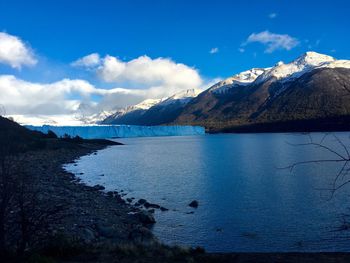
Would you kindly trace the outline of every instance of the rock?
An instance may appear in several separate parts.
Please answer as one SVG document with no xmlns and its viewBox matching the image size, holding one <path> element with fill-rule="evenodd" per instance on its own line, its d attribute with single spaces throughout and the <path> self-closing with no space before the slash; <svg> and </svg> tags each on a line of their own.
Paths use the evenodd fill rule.
<svg viewBox="0 0 350 263">
<path fill-rule="evenodd" d="M 107 192 L 107 194 L 108 197 L 113 197 L 114 195 L 115 194 L 111 191 Z"/>
<path fill-rule="evenodd" d="M 104 174 L 100 174 L 99 176 L 104 176 Z"/>
<path fill-rule="evenodd" d="M 154 224 L 156 222 L 154 218 L 150 213 L 145 211 L 140 211 L 142 212 L 138 213 L 138 217 L 141 223 L 145 225 Z"/>
<path fill-rule="evenodd" d="M 160 209 L 160 210 L 164 212 L 164 211 L 168 211 L 169 209 L 166 208 L 161 206 Z"/>
<path fill-rule="evenodd" d="M 155 209 L 149 209 L 148 212 L 153 214 L 154 212 L 155 214 Z"/>
<path fill-rule="evenodd" d="M 147 201 L 144 199 L 139 199 L 137 203 L 139 203 L 141 205 L 145 204 Z"/>
<path fill-rule="evenodd" d="M 127 202 L 131 203 L 132 201 L 132 199 L 130 198 L 125 199 L 127 200 Z"/>
<path fill-rule="evenodd" d="M 148 202 L 146 202 L 143 204 L 146 209 L 151 208 L 159 209 L 161 207 L 159 205 L 150 203 Z"/>
<path fill-rule="evenodd" d="M 196 208 L 200 205 L 199 204 L 197 200 L 193 200 L 189 205 L 191 207 Z"/>
</svg>

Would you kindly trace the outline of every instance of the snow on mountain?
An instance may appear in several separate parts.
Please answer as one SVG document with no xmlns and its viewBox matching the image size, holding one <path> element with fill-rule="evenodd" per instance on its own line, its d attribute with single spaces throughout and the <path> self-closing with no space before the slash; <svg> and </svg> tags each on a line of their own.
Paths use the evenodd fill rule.
<svg viewBox="0 0 350 263">
<path fill-rule="evenodd" d="M 135 105 L 129 106 L 125 108 L 123 108 L 113 112 L 114 113 L 110 114 L 103 119 L 105 119 L 110 116 L 114 118 L 117 118 L 124 115 L 137 110 L 143 110 L 145 111 L 159 103 L 165 99 L 147 99 Z"/>
<path fill-rule="evenodd" d="M 128 107 L 129 111 L 139 109 L 146 110 L 161 102 L 164 99 L 147 99 L 145 100 L 140 103 L 133 106 Z"/>
<path fill-rule="evenodd" d="M 21 115 L 17 114 L 13 115 L 6 115 L 6 117 L 10 118 L 22 125 L 62 125 L 71 126 L 80 125 L 95 124 L 100 122 L 115 112 L 107 111 L 103 111 L 90 115 L 82 115 L 81 113 L 77 112 L 71 114 L 61 115 Z"/>
<path fill-rule="evenodd" d="M 171 104 L 177 102 L 179 102 L 183 104 L 187 104 L 191 99 L 197 96 L 201 93 L 201 90 L 197 89 L 190 89 L 182 91 L 181 91 L 165 99 L 159 103 L 157 104 L 163 106 Z"/>
<path fill-rule="evenodd" d="M 241 85 L 248 85 L 252 83 L 262 74 L 269 69 L 259 68 L 253 68 L 253 69 L 245 71 L 226 79 L 222 81 L 221 81 L 210 88 L 210 91 L 216 93 L 222 93 L 235 86 Z"/>
<path fill-rule="evenodd" d="M 289 81 L 290 79 L 297 78 L 301 76 L 306 73 L 318 68 L 337 68 L 341 67 L 346 68 L 350 68 L 350 60 L 337 60 L 331 56 L 325 55 L 310 51 L 305 53 L 301 56 L 295 60 L 290 63 L 286 64 L 281 61 L 274 66 L 270 68 L 254 68 L 250 70 L 240 73 L 222 81 L 214 85 L 210 90 L 215 93 L 223 93 L 229 89 L 235 86 L 241 85 L 248 85 L 254 83 L 259 83 L 264 82 L 268 80 L 272 80 Z"/>
<path fill-rule="evenodd" d="M 73 114 L 71 115 L 23 115 L 15 114 L 13 115 L 7 115 L 6 117 L 11 119 L 22 125 L 65 125 L 69 126 L 74 125 L 82 125 L 85 123 L 80 120 L 77 119 Z"/>
<path fill-rule="evenodd" d="M 145 111 L 149 109 L 154 106 L 158 105 L 165 106 L 176 102 L 180 102 L 184 104 L 186 104 L 189 100 L 198 95 L 201 91 L 202 90 L 194 89 L 188 89 L 190 90 L 185 90 L 177 93 L 169 97 L 164 98 L 160 99 L 147 99 L 135 105 L 129 106 L 125 108 L 117 110 L 114 114 L 111 114 L 113 118 L 117 118 L 124 115 L 132 112 L 137 110 L 141 110 Z"/>
<path fill-rule="evenodd" d="M 280 62 L 273 67 L 269 70 L 265 71 L 256 81 L 258 82 L 262 82 L 273 78 L 278 80 L 285 81 L 289 81 L 290 79 L 297 78 L 301 76 L 306 73 L 319 68 L 334 68 L 341 67 L 350 68 L 350 61 L 346 60 L 337 60 L 330 56 L 321 54 L 314 52 L 307 52 L 290 63 L 286 64 Z"/>
<path fill-rule="evenodd" d="M 102 111 L 97 113 L 89 116 L 87 116 L 86 115 L 85 120 L 82 121 L 86 124 L 94 124 L 98 123 L 102 121 L 109 116 L 115 112 L 113 111 L 108 111 L 104 110 Z"/>
</svg>

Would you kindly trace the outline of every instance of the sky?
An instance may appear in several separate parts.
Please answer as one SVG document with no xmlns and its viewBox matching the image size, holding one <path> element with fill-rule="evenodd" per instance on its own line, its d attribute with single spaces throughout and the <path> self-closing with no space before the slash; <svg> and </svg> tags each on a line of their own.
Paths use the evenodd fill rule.
<svg viewBox="0 0 350 263">
<path fill-rule="evenodd" d="M 253 67 L 269 67 L 280 61 L 289 62 L 309 50 L 333 56 L 339 59 L 350 59 L 350 21 L 349 17 L 350 2 L 345 0 L 311 0 L 307 1 L 265 0 L 236 1 L 222 0 L 147 0 L 98 0 L 55 1 L 0 0 L 0 104 L 4 105 L 8 114 L 27 115 L 56 115 L 73 114 L 82 103 L 93 112 L 104 109 L 109 110 L 137 103 L 144 99 L 165 97 L 184 89 L 194 88 L 205 89 L 217 81 Z"/>
</svg>

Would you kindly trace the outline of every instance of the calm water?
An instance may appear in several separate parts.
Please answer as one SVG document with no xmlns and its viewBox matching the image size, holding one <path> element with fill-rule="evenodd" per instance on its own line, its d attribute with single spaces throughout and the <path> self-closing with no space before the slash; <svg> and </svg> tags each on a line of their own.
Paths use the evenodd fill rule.
<svg viewBox="0 0 350 263">
<path fill-rule="evenodd" d="M 102 184 L 109 190 L 123 190 L 128 193 L 127 197 L 143 198 L 166 207 L 171 211 L 156 213 L 157 222 L 152 230 L 165 243 L 205 247 L 209 251 L 350 251 L 350 232 L 335 231 L 341 224 L 341 214 L 348 212 L 350 187 L 341 189 L 331 200 L 329 191 L 319 189 L 329 187 L 341 165 L 312 165 L 300 166 L 292 172 L 285 169 L 278 169 L 298 161 L 334 157 L 322 149 L 310 147 L 293 146 L 289 143 L 306 143 L 309 136 L 298 134 L 232 134 L 230 135 L 211 135 L 192 137 L 167 137 L 120 139 L 124 146 L 115 146 L 99 151 L 97 155 L 85 156 L 78 161 L 78 166 L 69 165 L 68 169 L 73 172 L 84 173 L 81 177 L 88 185 Z M 342 147 L 331 137 L 327 137 L 326 143 L 342 152 Z M 336 134 L 346 143 L 350 142 L 349 133 Z M 199 201 L 199 207 L 195 209 L 188 207 L 188 203 L 195 199 Z M 311 134 L 314 141 L 320 140 L 324 134 Z"/>
</svg>

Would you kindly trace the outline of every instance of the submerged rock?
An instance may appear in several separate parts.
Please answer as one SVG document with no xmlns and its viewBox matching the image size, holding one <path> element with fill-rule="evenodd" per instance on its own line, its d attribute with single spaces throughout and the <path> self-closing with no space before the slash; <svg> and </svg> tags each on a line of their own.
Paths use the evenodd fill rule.
<svg viewBox="0 0 350 263">
<path fill-rule="evenodd" d="M 189 205 L 191 207 L 196 208 L 200 205 L 199 204 L 197 200 L 193 200 Z"/>
</svg>

